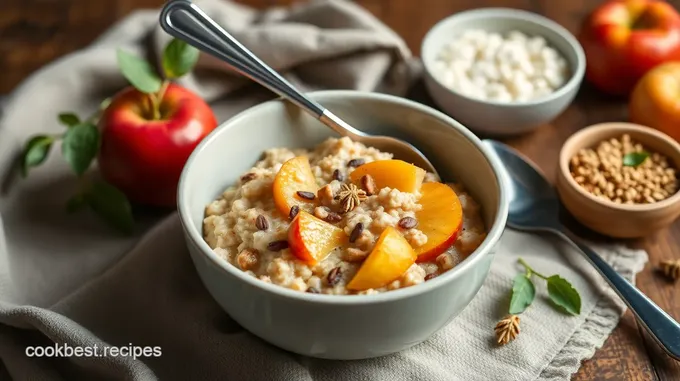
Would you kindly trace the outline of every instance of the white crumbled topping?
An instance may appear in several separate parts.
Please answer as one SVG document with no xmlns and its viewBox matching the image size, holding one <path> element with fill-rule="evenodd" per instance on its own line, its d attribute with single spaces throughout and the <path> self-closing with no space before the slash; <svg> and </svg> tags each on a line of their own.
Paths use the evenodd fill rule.
<svg viewBox="0 0 680 381">
<path fill-rule="evenodd" d="M 434 63 L 434 75 L 446 86 L 462 94 L 473 98 L 503 102 L 522 102 L 541 98 L 552 93 L 565 84 L 569 78 L 569 70 L 567 62 L 560 52 L 548 45 L 547 41 L 541 36 L 529 36 L 519 31 L 514 30 L 504 35 L 479 29 L 472 29 L 464 32 L 442 47 Z"/>
</svg>

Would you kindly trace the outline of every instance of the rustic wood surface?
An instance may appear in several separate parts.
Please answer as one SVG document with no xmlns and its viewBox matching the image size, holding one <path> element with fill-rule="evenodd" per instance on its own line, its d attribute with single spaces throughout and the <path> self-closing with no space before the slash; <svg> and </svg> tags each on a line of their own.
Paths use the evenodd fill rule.
<svg viewBox="0 0 680 381">
<path fill-rule="evenodd" d="M 0 95 L 8 93 L 25 78 L 46 63 L 86 45 L 113 23 L 135 9 L 157 7 L 163 4 L 163 0 L 1 0 L 0 6 Z M 586 14 L 601 2 L 591 0 L 359 0 L 358 2 L 402 36 L 417 56 L 422 38 L 430 27 L 439 20 L 452 13 L 477 7 L 500 6 L 513 7 L 537 12 L 553 19 L 575 33 Z M 592 359 L 585 362 L 574 380 L 680 380 L 680 364 L 661 352 L 628 312 L 612 335 Z M 593 123 L 626 119 L 625 102 L 607 98 L 586 84 L 572 106 L 554 121 L 531 134 L 507 141 L 536 161 L 550 178 L 554 178 L 559 147 L 567 137 L 582 127 Z M 680 287 L 665 280 L 656 273 L 656 266 L 663 259 L 680 258 L 680 220 L 671 227 L 648 238 L 627 242 L 633 247 L 646 249 L 650 262 L 637 278 L 638 287 L 675 318 L 680 319 Z M 243 0 L 239 2 L 258 7 L 291 4 L 292 0 Z M 417 99 L 428 102 L 421 85 L 412 92 Z M 680 9 L 680 0 L 670 1 Z"/>
</svg>

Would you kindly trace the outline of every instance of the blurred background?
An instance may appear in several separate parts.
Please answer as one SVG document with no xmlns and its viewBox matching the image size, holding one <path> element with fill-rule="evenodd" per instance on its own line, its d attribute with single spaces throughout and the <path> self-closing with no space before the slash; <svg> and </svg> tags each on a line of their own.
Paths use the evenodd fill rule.
<svg viewBox="0 0 680 381">
<path fill-rule="evenodd" d="M 137 9 L 147 9 L 160 8 L 165 0 L 0 0 L 0 96 L 5 95 L 9 92 L 31 73 L 47 63 L 63 55 L 86 46 L 115 22 Z M 484 6 L 503 6 L 530 10 L 555 19 L 559 15 L 564 26 L 574 33 L 583 16 L 599 4 L 599 0 L 554 0 L 550 1 L 510 0 L 356 0 L 364 7 L 400 34 L 415 54 L 419 54 L 419 44 L 428 29 L 439 20 L 457 11 Z M 235 2 L 258 8 L 299 3 L 294 0 L 233 0 Z"/>
</svg>

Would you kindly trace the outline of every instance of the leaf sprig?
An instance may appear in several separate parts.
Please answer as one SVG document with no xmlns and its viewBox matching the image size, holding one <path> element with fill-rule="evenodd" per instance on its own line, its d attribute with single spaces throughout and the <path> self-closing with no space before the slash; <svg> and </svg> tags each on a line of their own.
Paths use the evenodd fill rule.
<svg viewBox="0 0 680 381">
<path fill-rule="evenodd" d="M 117 52 L 117 61 L 120 69 L 123 75 L 137 90 L 148 95 L 151 106 L 150 114 L 153 120 L 161 119 L 161 103 L 168 86 L 170 80 L 179 78 L 190 72 L 199 59 L 199 51 L 195 48 L 180 40 L 172 39 L 167 45 L 164 50 L 161 62 L 163 77 L 159 76 L 151 64 L 142 58 L 120 49 Z"/>
<path fill-rule="evenodd" d="M 66 212 L 73 213 L 87 206 L 111 226 L 126 234 L 132 233 L 134 229 L 134 221 L 131 204 L 124 193 L 112 185 L 102 180 L 89 180 L 85 175 L 97 156 L 101 143 L 101 133 L 97 126 L 99 117 L 110 104 L 112 99 L 105 99 L 95 114 L 84 120 L 71 111 L 58 114 L 58 121 L 66 127 L 66 131 L 60 134 L 38 134 L 31 137 L 25 143 L 20 164 L 23 177 L 27 176 L 31 168 L 40 166 L 46 161 L 54 144 L 60 142 L 62 156 L 79 180 L 79 191 L 66 202 Z M 149 112 L 147 116 L 154 121 L 162 118 L 161 105 L 166 91 L 171 80 L 179 78 L 190 72 L 196 64 L 199 57 L 199 51 L 181 40 L 173 39 L 165 47 L 161 62 L 162 76 L 157 73 L 152 64 L 135 55 L 120 49 L 117 52 L 117 62 L 122 74 L 132 86 L 141 92 L 148 95 L 149 105 L 140 105 Z"/>
<path fill-rule="evenodd" d="M 534 275 L 546 281 L 549 297 L 553 305 L 558 309 L 563 312 L 575 315 L 580 314 L 581 306 L 581 300 L 578 291 L 565 279 L 556 274 L 550 276 L 546 276 L 536 271 L 525 261 L 519 257 L 518 262 L 523 265 L 525 269 L 525 273 L 516 275 L 513 280 L 513 284 L 508 314 L 505 318 L 498 322 L 494 329 L 496 336 L 498 345 L 505 345 L 516 339 L 520 331 L 519 327 L 520 319 L 518 315 L 522 313 L 531 305 L 535 298 L 536 292 L 532 277 Z"/>
<path fill-rule="evenodd" d="M 636 167 L 644 163 L 645 161 L 650 155 L 649 153 L 644 151 L 638 152 L 631 152 L 623 156 L 622 161 L 623 166 Z"/>
<path fill-rule="evenodd" d="M 580 295 L 576 289 L 565 279 L 558 275 L 545 276 L 535 270 L 520 257 L 518 262 L 525 267 L 525 273 L 517 275 L 513 281 L 512 293 L 509 310 L 510 314 L 519 314 L 524 312 L 531 304 L 535 298 L 535 287 L 532 280 L 533 275 L 546 281 L 547 285 L 548 295 L 554 306 L 563 312 L 574 315 L 579 315 L 581 308 L 581 300 Z"/>
<path fill-rule="evenodd" d="M 128 234 L 132 232 L 134 227 L 134 222 L 131 205 L 125 195 L 116 188 L 102 180 L 91 180 L 84 176 L 95 159 L 101 143 L 101 135 L 95 123 L 99 113 L 83 121 L 76 115 L 72 113 L 63 113 L 58 116 L 59 121 L 67 127 L 64 133 L 56 135 L 36 135 L 29 140 L 24 149 L 22 164 L 22 173 L 25 178 L 30 168 L 42 164 L 46 159 L 53 145 L 61 141 L 61 154 L 79 180 L 79 190 L 66 203 L 66 209 L 67 213 L 73 213 L 87 206 L 113 227 L 124 233 Z M 100 108 L 100 112 L 109 103 L 105 101 Z"/>
</svg>

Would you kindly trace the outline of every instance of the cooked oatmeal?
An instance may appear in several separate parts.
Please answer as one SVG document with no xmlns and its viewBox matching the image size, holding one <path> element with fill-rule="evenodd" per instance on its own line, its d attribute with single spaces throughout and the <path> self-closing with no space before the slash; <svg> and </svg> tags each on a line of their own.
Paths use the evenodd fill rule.
<svg viewBox="0 0 680 381">
<path fill-rule="evenodd" d="M 428 233 L 423 231 L 429 225 L 418 220 L 418 214 L 423 208 L 420 189 L 408 192 L 385 186 L 380 189 L 371 176 L 363 176 L 356 186 L 350 181 L 351 173 L 367 163 L 392 159 L 392 155 L 353 141 L 348 138 L 329 138 L 311 151 L 299 149 L 277 148 L 266 150 L 261 160 L 218 198 L 207 206 L 204 222 L 204 239 L 217 254 L 233 265 L 260 280 L 303 292 L 334 294 L 373 294 L 415 285 L 430 279 L 450 269 L 476 249 L 486 236 L 486 229 L 481 218 L 479 204 L 458 184 L 447 184 L 457 195 L 462 213 L 462 223 L 454 243 L 430 260 L 412 264 L 395 279 L 379 287 L 351 291 L 346 287 L 376 246 L 376 242 L 388 226 L 399 231 L 414 250 L 428 244 Z M 300 211 L 306 211 L 315 217 L 343 230 L 347 240 L 316 263 L 299 259 L 288 242 L 291 223 Z M 275 179 L 285 162 L 301 155 L 307 158 L 318 190 L 314 192 L 302 190 L 296 192 L 296 202 L 287 213 L 282 213 L 273 196 Z M 427 183 L 439 181 L 432 173 L 426 173 L 422 182 Z"/>
</svg>

